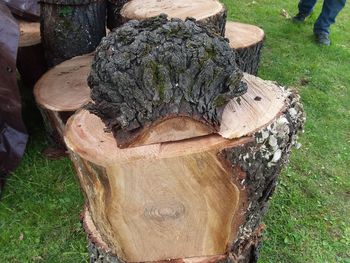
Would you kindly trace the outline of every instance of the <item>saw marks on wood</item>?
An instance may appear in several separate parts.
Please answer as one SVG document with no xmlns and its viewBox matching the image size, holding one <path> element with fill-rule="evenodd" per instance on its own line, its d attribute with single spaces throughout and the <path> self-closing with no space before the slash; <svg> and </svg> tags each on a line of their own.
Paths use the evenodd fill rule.
<svg viewBox="0 0 350 263">
<path fill-rule="evenodd" d="M 167 14 L 171 18 L 179 18 L 183 20 L 188 17 L 192 17 L 198 20 L 201 20 L 215 15 L 223 10 L 223 5 L 219 1 L 213 0 L 191 0 L 193 1 L 181 0 L 174 1 L 170 0 L 150 0 L 146 1 L 142 0 L 132 0 L 126 4 L 123 8 L 121 12 L 122 16 L 131 19 L 143 19 L 152 17 L 163 13 Z"/>
<path fill-rule="evenodd" d="M 219 134 L 226 138 L 232 139 L 233 138 L 239 138 L 253 133 L 274 120 L 282 112 L 285 107 L 286 92 L 284 92 L 283 88 L 270 81 L 265 81 L 257 77 L 245 73 L 243 79 L 248 85 L 248 91 L 240 97 L 231 100 L 225 107 L 222 118 Z"/>
<path fill-rule="evenodd" d="M 262 29 L 258 27 L 253 25 L 236 22 L 227 22 L 226 25 L 225 37 L 227 37 L 230 41 L 230 46 L 235 49 L 246 48 L 252 45 L 254 45 L 260 42 L 264 39 L 265 34 L 263 30 Z"/>
<path fill-rule="evenodd" d="M 91 69 L 91 62 L 93 57 L 92 53 L 85 55 L 76 57 L 66 61 L 54 67 L 41 77 L 35 86 L 34 92 L 37 103 L 47 109 L 55 111 L 74 111 L 76 110 L 85 104 L 90 100 L 90 88 L 88 87 L 87 80 L 88 75 Z"/>
<path fill-rule="evenodd" d="M 18 20 L 19 27 L 20 33 L 19 43 L 19 47 L 24 47 L 37 45 L 37 44 L 41 43 L 40 28 L 40 23 L 38 22 L 29 22 L 22 20 Z"/>
<path fill-rule="evenodd" d="M 244 194 L 232 178 L 231 170 L 224 166 L 217 154 L 223 149 L 249 142 L 252 138 L 237 139 L 233 141 L 227 140 L 217 135 L 212 135 L 178 142 L 166 143 L 123 149 L 118 148 L 113 136 L 103 131 L 104 126 L 98 117 L 82 110 L 69 120 L 65 137 L 67 145 L 81 161 L 79 178 L 83 185 L 94 223 L 103 240 L 119 258 L 129 262 L 152 261 L 209 255 L 219 255 L 225 253 L 229 244 L 235 238 L 237 226 L 241 225 L 240 205 L 245 202 Z"/>
<path fill-rule="evenodd" d="M 231 223 L 239 202 L 239 192 L 236 186 L 230 182 L 230 175 L 222 168 L 215 155 L 207 152 L 174 158 L 158 160 L 139 160 L 133 163 L 110 166 L 107 170 L 107 174 L 111 175 L 110 179 L 111 187 L 115 192 L 113 199 L 106 210 L 108 220 L 110 224 L 116 227 L 113 232 L 115 236 L 110 240 L 117 241 L 111 246 L 119 248 L 118 255 L 130 262 L 153 261 L 170 258 L 180 258 L 205 255 L 224 254 L 231 235 Z"/>
</svg>

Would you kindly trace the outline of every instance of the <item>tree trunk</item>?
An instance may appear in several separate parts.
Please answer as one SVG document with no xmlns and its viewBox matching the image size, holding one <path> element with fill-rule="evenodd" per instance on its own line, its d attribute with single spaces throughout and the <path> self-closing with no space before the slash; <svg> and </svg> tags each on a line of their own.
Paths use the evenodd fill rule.
<svg viewBox="0 0 350 263">
<path fill-rule="evenodd" d="M 31 87 L 33 87 L 37 80 L 46 72 L 47 68 L 46 61 L 44 55 L 44 50 L 41 43 L 40 30 L 40 23 L 34 22 L 27 22 L 23 20 L 18 20 L 19 23 L 20 35 L 17 58 L 17 68 L 19 72 L 24 83 Z"/>
<path fill-rule="evenodd" d="M 42 40 L 48 65 L 51 67 L 71 58 L 76 56 L 85 54 L 94 51 L 102 39 L 105 35 L 106 5 L 105 0 L 76 0 L 72 1 L 64 0 L 43 0 L 41 3 L 41 30 Z"/>
<path fill-rule="evenodd" d="M 91 262 L 138 262 L 171 260 L 184 262 L 190 260 L 209 262 L 256 262 L 262 227 L 259 223 L 267 208 L 267 203 L 275 188 L 277 178 L 283 166 L 287 162 L 292 146 L 296 144 L 297 132 L 302 129 L 304 118 L 303 112 L 297 95 L 271 82 L 265 82 L 255 77 L 247 75 L 248 92 L 256 95 L 254 101 L 245 101 L 244 97 L 233 99 L 225 107 L 220 129 L 229 137 L 235 137 L 248 127 L 244 132 L 245 136 L 235 139 L 227 139 L 215 134 L 180 141 L 161 143 L 125 149 L 118 148 L 114 137 L 105 131 L 103 122 L 96 116 L 86 111 L 81 111 L 67 122 L 65 140 L 77 169 L 78 177 L 88 205 L 88 213 L 92 217 L 89 224 L 84 215 L 84 226 L 89 236 Z M 259 95 L 267 88 L 276 95 L 265 99 Z M 241 116 L 234 111 L 241 106 L 252 113 Z M 263 123 L 259 123 L 259 116 L 254 117 L 254 125 L 252 119 L 255 112 L 261 112 L 261 116 L 266 115 Z M 278 111 L 270 110 L 271 105 L 278 105 Z M 264 83 L 264 87 L 259 90 L 260 83 Z"/>
<path fill-rule="evenodd" d="M 265 35 L 263 30 L 253 25 L 245 24 L 234 22 L 226 22 L 226 36 L 230 41 L 230 46 L 238 52 L 240 58 L 237 63 L 238 65 L 243 71 L 253 75 L 257 75 L 260 59 L 261 54 L 261 50 L 263 46 Z"/>
<path fill-rule="evenodd" d="M 183 0 L 174 1 L 170 0 L 131 0 L 123 7 L 121 14 L 125 21 L 133 19 L 142 20 L 163 14 L 165 14 L 170 18 L 178 18 L 184 20 L 189 17 L 195 19 L 200 23 L 204 25 L 221 36 L 225 36 L 225 26 L 227 14 L 226 10 L 220 2 L 215 0 L 192 0 L 189 5 L 189 1 Z"/>
<path fill-rule="evenodd" d="M 34 88 L 34 95 L 39 108 L 42 114 L 47 132 L 51 141 L 59 148 L 65 148 L 63 140 L 63 136 L 65 124 L 68 118 L 75 113 L 75 111 L 88 102 L 90 98 L 90 92 L 87 83 L 87 79 L 91 65 L 92 58 L 92 54 L 86 54 L 88 55 L 79 56 L 64 62 L 56 66 L 43 75 L 41 79 L 36 84 Z"/>
<path fill-rule="evenodd" d="M 129 0 L 107 0 L 107 28 L 112 31 L 113 29 L 118 27 L 122 25 L 123 24 L 123 20 L 121 15 L 120 13 L 123 7 Z"/>
</svg>

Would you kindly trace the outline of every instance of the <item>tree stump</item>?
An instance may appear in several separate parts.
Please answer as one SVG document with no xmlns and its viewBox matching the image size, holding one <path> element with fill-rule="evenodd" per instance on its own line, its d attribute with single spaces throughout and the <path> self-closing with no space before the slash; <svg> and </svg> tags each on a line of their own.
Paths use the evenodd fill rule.
<svg viewBox="0 0 350 263">
<path fill-rule="evenodd" d="M 120 13 L 123 7 L 129 0 L 107 0 L 107 27 L 109 30 L 113 30 L 113 29 L 122 25 L 123 24 L 123 20 L 121 15 Z"/>
<path fill-rule="evenodd" d="M 41 8 L 41 30 L 42 40 L 48 65 L 51 67 L 73 57 L 94 51 L 97 46 L 106 33 L 105 27 L 106 13 L 106 2 L 103 0 L 99 1 L 95 0 L 44 0 L 40 2 Z"/>
<path fill-rule="evenodd" d="M 190 1 L 182 0 L 175 1 L 169 0 L 130 0 L 122 9 L 121 14 L 125 22 L 132 19 L 141 20 L 162 14 L 166 14 L 170 18 L 178 18 L 184 20 L 189 17 L 196 19 L 200 23 L 206 26 L 217 33 L 223 36 L 225 35 L 225 26 L 227 13 L 223 5 L 218 0 L 194 0 Z"/>
<path fill-rule="evenodd" d="M 47 68 L 46 61 L 44 55 L 44 51 L 41 43 L 40 30 L 40 23 L 36 22 L 29 22 L 22 20 L 18 20 L 20 32 L 20 36 L 19 43 L 17 59 L 17 68 L 19 72 L 24 83 L 31 87 L 35 84 L 38 79 L 46 72 Z"/>
<path fill-rule="evenodd" d="M 64 127 L 67 120 L 74 112 L 90 100 L 90 91 L 87 83 L 87 79 L 91 66 L 93 54 L 88 54 L 81 56 L 75 57 L 56 66 L 43 75 L 34 88 L 34 95 L 39 108 L 42 114 L 47 131 L 50 139 L 54 143 L 60 148 L 65 148 L 63 140 Z"/>
<path fill-rule="evenodd" d="M 253 75 L 257 75 L 260 60 L 261 52 L 263 45 L 265 34 L 263 30 L 257 26 L 235 22 L 226 22 L 226 31 L 225 35 L 230 41 L 230 46 L 238 52 L 239 56 L 238 65 L 243 71 Z"/>
<path fill-rule="evenodd" d="M 236 65 L 236 54 L 225 39 L 192 20 L 173 19 L 169 21 L 163 16 L 141 21 L 133 20 L 110 33 L 97 49 L 88 83 L 92 90 L 92 103 L 68 120 L 65 132 L 65 142 L 71 154 L 88 207 L 83 218 L 85 228 L 89 235 L 91 262 L 140 262 L 172 260 L 183 262 L 193 261 L 208 262 L 256 262 L 262 228 L 260 221 L 267 208 L 267 202 L 275 187 L 278 175 L 288 159 L 291 147 L 296 144 L 297 132 L 303 127 L 304 115 L 297 95 L 275 84 L 241 72 Z"/>
<path fill-rule="evenodd" d="M 84 225 L 89 235 L 92 262 L 139 262 L 175 259 L 179 261 L 198 260 L 202 261 L 255 262 L 254 257 L 261 233 L 260 221 L 267 208 L 267 201 L 275 189 L 277 176 L 288 159 L 291 147 L 296 143 L 297 131 L 302 129 L 304 118 L 298 96 L 270 82 L 266 82 L 250 75 L 246 75 L 244 80 L 248 86 L 249 97 L 255 97 L 254 101 L 246 100 L 247 93 L 240 100 L 234 99 L 225 107 L 223 116 L 232 116 L 221 121 L 227 132 L 232 123 L 243 128 L 250 127 L 242 137 L 230 140 L 215 134 L 180 141 L 155 144 L 123 149 L 118 148 L 115 138 L 109 133 L 105 133 L 105 126 L 99 118 L 85 110 L 81 111 L 68 121 L 66 131 L 65 140 L 77 168 L 77 172 L 83 192 L 88 203 L 88 210 L 91 220 L 84 219 Z M 245 104 L 245 111 L 252 111 L 245 116 L 241 116 L 234 111 Z M 268 98 L 259 97 L 267 87 L 275 95 Z M 266 122 L 261 126 L 258 118 L 264 116 Z M 277 113 L 268 109 L 279 104 Z M 229 134 L 233 136 L 237 132 L 233 131 Z M 169 130 L 169 134 L 177 130 Z M 261 114 L 254 117 L 254 113 Z"/>
</svg>

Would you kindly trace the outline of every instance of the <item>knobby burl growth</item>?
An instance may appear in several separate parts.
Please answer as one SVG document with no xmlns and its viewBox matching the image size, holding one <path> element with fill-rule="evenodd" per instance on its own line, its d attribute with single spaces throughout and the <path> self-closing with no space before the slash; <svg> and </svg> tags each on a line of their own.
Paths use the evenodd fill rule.
<svg viewBox="0 0 350 263">
<path fill-rule="evenodd" d="M 130 21 L 104 38 L 97 49 L 88 81 L 91 91 L 92 102 L 87 107 L 90 111 L 100 117 L 118 141 L 129 137 L 153 122 L 176 116 L 189 116 L 206 124 L 214 130 L 219 128 L 221 116 L 221 109 L 229 100 L 246 92 L 247 87 L 241 81 L 242 73 L 236 65 L 237 55 L 230 47 L 227 40 L 211 32 L 191 19 L 184 21 L 177 19 L 167 20 L 165 14 L 151 19 L 142 21 Z"/>
</svg>

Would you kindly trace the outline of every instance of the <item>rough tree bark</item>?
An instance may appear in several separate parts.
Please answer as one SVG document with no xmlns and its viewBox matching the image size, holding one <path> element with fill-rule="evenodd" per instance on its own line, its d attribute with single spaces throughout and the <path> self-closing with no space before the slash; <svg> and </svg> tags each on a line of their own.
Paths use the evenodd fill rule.
<svg viewBox="0 0 350 263">
<path fill-rule="evenodd" d="M 239 56 L 237 63 L 238 65 L 243 71 L 253 75 L 257 75 L 261 54 L 261 52 L 265 38 L 265 34 L 263 30 L 256 26 L 252 25 L 235 22 L 226 22 L 226 36 L 230 41 L 230 46 L 235 49 Z"/>
<path fill-rule="evenodd" d="M 35 99 L 42 114 L 45 125 L 49 138 L 58 148 L 65 149 L 65 145 L 63 139 L 63 135 L 66 122 L 69 117 L 75 113 L 75 111 L 85 104 L 90 100 L 90 91 L 87 82 L 87 77 L 91 68 L 92 54 L 89 54 L 81 56 L 75 57 L 56 66 L 43 75 L 34 88 L 34 93 Z"/>
<path fill-rule="evenodd" d="M 207 129 L 207 134 L 218 130 L 222 108 L 229 100 L 246 92 L 246 85 L 241 81 L 242 73 L 236 65 L 237 56 L 225 39 L 212 33 L 205 28 L 190 20 L 183 21 L 176 19 L 169 21 L 164 15 L 147 20 L 137 21 L 131 21 L 110 34 L 103 40 L 97 50 L 89 80 L 89 85 L 92 91 L 92 98 L 94 103 L 89 104 L 88 109 L 93 113 L 102 118 L 108 129 L 112 131 L 117 140 L 120 147 L 124 147 L 130 145 L 144 129 L 153 123 L 180 116 L 192 118 L 203 124 Z"/>
<path fill-rule="evenodd" d="M 42 40 L 48 65 L 51 67 L 73 57 L 94 51 L 97 46 L 105 35 L 106 2 L 103 0 L 44 0 L 40 2 L 41 6 L 41 30 Z"/>
<path fill-rule="evenodd" d="M 41 43 L 40 30 L 40 23 L 36 22 L 29 22 L 22 20 L 18 20 L 20 32 L 20 36 L 18 49 L 17 62 L 17 68 L 19 72 L 24 83 L 31 87 L 35 84 L 38 79 L 46 72 L 47 68 L 43 47 Z"/>
<path fill-rule="evenodd" d="M 175 1 L 169 0 L 150 0 L 146 1 L 140 0 L 131 0 L 122 8 L 121 14 L 125 22 L 131 20 L 131 19 L 142 20 L 163 14 L 167 14 L 169 18 L 178 18 L 184 20 L 190 17 L 196 19 L 198 22 L 219 35 L 224 36 L 225 34 L 225 28 L 227 13 L 224 7 L 219 1 L 213 0 L 192 0 L 190 3 L 186 0 L 179 0 Z"/>
<path fill-rule="evenodd" d="M 122 25 L 123 23 L 123 19 L 121 15 L 121 11 L 123 7 L 129 0 L 107 0 L 107 27 L 109 30 L 113 30 L 113 29 L 118 27 Z"/>
<path fill-rule="evenodd" d="M 230 262 L 256 262 L 262 229 L 261 220 L 267 209 L 267 203 L 275 188 L 278 175 L 288 159 L 292 146 L 297 144 L 297 133 L 303 128 L 304 118 L 302 107 L 296 94 L 268 82 L 276 90 L 281 89 L 284 103 L 277 115 L 270 115 L 270 121 L 248 136 L 232 140 L 227 140 L 215 134 L 183 141 L 163 143 L 119 150 L 113 137 L 104 131 L 102 120 L 83 110 L 68 122 L 65 140 L 73 156 L 81 186 L 88 204 L 88 214 L 92 220 L 84 220 L 84 226 L 89 236 L 91 262 L 131 262 L 173 260 L 177 262 L 186 262 L 190 260 L 205 262 L 221 261 Z M 271 102 L 257 99 L 255 107 L 261 103 L 266 110 Z M 251 120 L 231 119 L 232 122 L 238 121 L 244 126 Z M 261 81 L 252 77 L 251 81 L 259 83 Z"/>
</svg>

